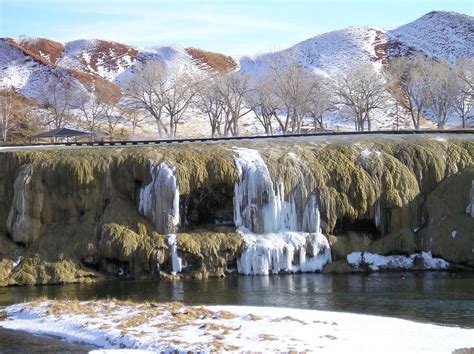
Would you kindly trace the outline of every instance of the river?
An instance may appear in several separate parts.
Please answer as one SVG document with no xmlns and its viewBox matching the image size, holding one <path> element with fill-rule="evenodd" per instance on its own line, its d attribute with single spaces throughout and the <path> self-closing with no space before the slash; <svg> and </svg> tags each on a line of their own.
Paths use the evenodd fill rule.
<svg viewBox="0 0 474 354">
<path fill-rule="evenodd" d="M 110 281 L 88 284 L 60 285 L 0 288 L 0 307 L 40 297 L 55 299 L 76 299 L 83 300 L 109 298 L 155 301 L 180 301 L 186 304 L 214 304 L 287 307 L 331 311 L 337 311 L 396 317 L 415 321 L 474 328 L 474 273 L 433 272 L 387 273 L 339 275 L 329 274 L 302 274 L 271 276 L 245 276 L 231 275 L 226 278 L 217 278 L 204 280 L 162 281 Z M 91 348 L 71 344 L 55 339 L 45 338 L 7 331 L 0 329 L 0 352 L 34 351 L 39 348 L 49 352 L 74 351 L 86 351 Z"/>
</svg>

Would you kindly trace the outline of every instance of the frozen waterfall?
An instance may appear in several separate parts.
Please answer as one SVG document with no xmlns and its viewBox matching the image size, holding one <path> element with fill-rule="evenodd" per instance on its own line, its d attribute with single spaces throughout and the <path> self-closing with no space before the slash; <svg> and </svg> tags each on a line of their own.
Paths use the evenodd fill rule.
<svg viewBox="0 0 474 354">
<path fill-rule="evenodd" d="M 289 200 L 285 200 L 284 183 L 277 183 L 275 187 L 267 167 L 257 150 L 242 148 L 233 148 L 237 154 L 235 159 L 239 176 L 234 188 L 234 220 L 239 232 L 244 239 L 246 246 L 237 263 L 239 272 L 248 275 L 266 275 L 271 273 L 276 274 L 280 272 L 311 272 L 322 269 L 324 265 L 331 262 L 331 256 L 329 244 L 326 238 L 320 231 L 320 217 L 316 197 L 312 194 L 308 199 L 305 206 L 298 209 L 294 198 L 290 193 Z M 302 214 L 302 227 L 299 231 L 298 213 Z"/>
<path fill-rule="evenodd" d="M 140 191 L 140 199 L 139 210 L 142 215 L 146 216 L 149 220 L 153 222 L 159 233 L 168 234 L 176 232 L 180 221 L 179 216 L 179 190 L 176 179 L 174 175 L 175 169 L 164 163 L 157 165 L 150 161 L 150 172 L 152 179 L 149 184 L 145 185 Z"/>
<path fill-rule="evenodd" d="M 470 201 L 467 207 L 466 208 L 466 212 L 470 217 L 474 218 L 474 180 L 472 180 L 471 184 L 470 197 Z"/>
<path fill-rule="evenodd" d="M 167 238 L 167 242 L 169 246 L 170 250 L 170 255 L 172 267 L 172 274 L 174 275 L 182 271 L 182 259 L 178 257 L 177 250 L 176 239 L 176 235 L 174 234 L 169 234 Z"/>
</svg>

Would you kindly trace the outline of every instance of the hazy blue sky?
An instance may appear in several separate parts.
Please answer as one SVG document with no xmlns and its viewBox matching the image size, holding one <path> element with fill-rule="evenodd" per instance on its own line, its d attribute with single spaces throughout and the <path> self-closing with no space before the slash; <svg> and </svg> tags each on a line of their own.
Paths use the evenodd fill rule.
<svg viewBox="0 0 474 354">
<path fill-rule="evenodd" d="M 232 54 L 252 54 L 285 48 L 317 34 L 350 26 L 397 27 L 413 20 L 432 10 L 450 10 L 474 16 L 474 0 L 301 0 L 297 1 L 245 0 L 240 1 L 218 0 L 186 0 L 182 1 L 140 0 L 0 0 L 0 36 L 17 37 L 21 35 L 45 37 L 61 41 L 85 38 L 107 39 L 139 46 L 174 44 L 189 46 Z"/>
</svg>

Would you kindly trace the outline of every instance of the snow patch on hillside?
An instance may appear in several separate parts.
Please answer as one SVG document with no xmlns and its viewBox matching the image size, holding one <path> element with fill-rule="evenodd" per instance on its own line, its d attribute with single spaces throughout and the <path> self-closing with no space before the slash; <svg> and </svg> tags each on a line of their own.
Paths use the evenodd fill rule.
<svg viewBox="0 0 474 354">
<path fill-rule="evenodd" d="M 393 41 L 397 41 L 401 43 L 403 48 L 398 50 L 393 50 L 388 53 L 393 56 L 408 48 L 413 48 L 433 58 L 441 58 L 453 63 L 456 59 L 467 58 L 472 58 L 474 55 L 474 17 L 452 12 L 441 12 L 433 11 L 410 23 L 387 32 L 388 37 Z"/>
</svg>

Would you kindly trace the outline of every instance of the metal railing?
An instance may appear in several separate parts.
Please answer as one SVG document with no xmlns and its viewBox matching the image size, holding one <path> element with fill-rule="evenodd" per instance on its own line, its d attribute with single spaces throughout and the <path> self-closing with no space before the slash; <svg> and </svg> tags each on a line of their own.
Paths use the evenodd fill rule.
<svg viewBox="0 0 474 354">
<path fill-rule="evenodd" d="M 256 140 L 297 138 L 308 137 L 341 136 L 348 136 L 387 135 L 424 135 L 447 134 L 474 134 L 474 129 L 456 129 L 452 130 L 386 130 L 358 132 L 353 131 L 341 132 L 329 132 L 282 135 L 244 136 L 209 138 L 190 138 L 174 139 L 152 140 L 144 140 L 134 141 L 130 140 L 108 141 L 94 141 L 72 142 L 41 143 L 19 144 L 12 144 L 0 145 L 0 147 L 18 147 L 41 146 L 132 146 L 157 145 L 191 143 L 210 143 L 222 141 Z"/>
</svg>

